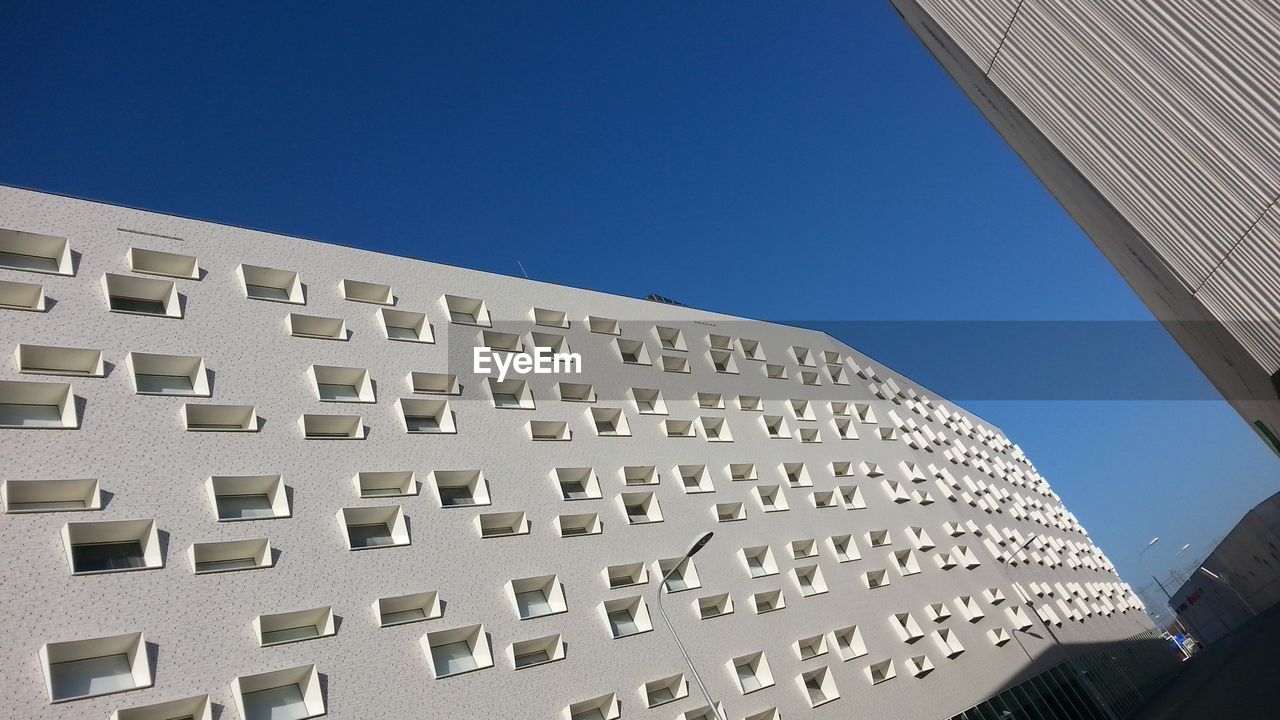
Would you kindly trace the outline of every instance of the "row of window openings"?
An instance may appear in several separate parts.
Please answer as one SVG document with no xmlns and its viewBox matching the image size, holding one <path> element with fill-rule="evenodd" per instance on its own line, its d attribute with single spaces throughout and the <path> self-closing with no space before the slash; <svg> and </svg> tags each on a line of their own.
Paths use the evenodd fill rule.
<svg viewBox="0 0 1280 720">
<path fill-rule="evenodd" d="M 64 238 L 0 229 L 0 267 L 72 275 L 70 246 Z M 173 282 L 149 280 L 105 273 L 103 283 L 112 311 L 181 317 L 180 302 Z M 297 272 L 242 264 L 236 270 L 248 298 L 305 305 L 304 287 Z M 126 258 L 132 271 L 192 280 L 201 278 L 197 259 L 190 256 L 131 247 Z M 445 294 L 441 301 L 452 323 L 487 326 L 492 324 L 483 300 Z M 430 329 L 424 314 L 393 311 L 399 314 L 382 316 L 390 338 L 429 341 Z M 346 300 L 394 306 L 396 299 L 390 286 L 346 279 L 339 283 L 339 291 Z M 719 372 L 736 372 L 732 356 L 734 338 L 713 334 L 707 336 L 715 366 Z M 300 316 L 299 335 L 334 338 L 345 329 L 334 326 L 334 319 Z M 657 325 L 655 333 L 663 350 L 687 351 L 681 330 Z M 530 312 L 536 324 L 564 329 L 570 327 L 566 314 L 559 311 L 535 308 Z M 620 335 L 619 322 L 611 319 L 592 316 L 587 321 L 592 332 Z M 841 382 L 843 357 L 838 351 L 822 351 L 823 362 L 832 369 L 833 380 Z M 738 344 L 745 358 L 764 361 L 758 340 L 739 339 Z M 789 348 L 793 359 L 801 366 L 817 367 L 810 349 L 800 346 Z M 641 354 L 633 349 L 624 351 L 624 362 L 638 362 Z M 768 374 L 776 378 L 786 370 L 769 369 Z M 23 300 L 15 304 L 25 308 L 31 304 Z M 682 372 L 676 365 L 669 369 Z"/>
<path fill-rule="evenodd" d="M 51 702 L 58 703 L 149 687 L 153 684 L 146 643 L 142 633 L 45 644 L 38 653 Z M 242 717 L 315 717 L 326 713 L 319 675 L 314 664 L 235 678 L 231 683 L 235 702 Z M 483 624 L 426 633 L 420 643 L 436 678 L 444 678 L 494 666 Z M 255 624 L 264 645 L 332 635 L 333 616 L 330 607 L 256 618 Z M 116 720 L 154 720 L 171 717 L 210 718 L 210 703 L 207 695 L 121 711 Z M 757 651 L 726 662 L 743 696 L 776 684 L 765 653 Z M 509 649 L 513 668 L 521 669 L 564 659 L 564 646 L 558 634 L 513 643 Z M 607 602 L 601 607 L 616 638 L 644 631 L 649 619 L 641 598 Z M 825 667 L 802 673 L 797 679 L 811 706 L 816 707 L 839 698 L 832 671 Z M 647 707 L 654 708 L 688 696 L 688 687 L 682 673 L 646 683 L 640 689 Z M 565 711 L 572 720 L 619 717 L 620 707 L 615 694 L 572 704 Z M 869 654 L 857 625 L 830 633 L 840 655 L 846 661 Z M 825 634 L 797 641 L 796 646 L 801 659 L 815 658 L 829 652 Z M 965 650 L 952 631 L 943 628 L 933 633 L 940 651 L 952 659 Z M 869 682 L 875 685 L 897 676 L 893 659 L 870 664 L 864 671 Z M 903 664 L 914 677 L 924 677 L 935 668 L 926 653 L 908 658 Z M 1001 646 L 1009 640 L 1008 632 L 1002 628 L 988 633 L 993 643 Z M 713 717 L 708 707 L 683 714 L 685 720 Z M 416 609 L 424 613 L 439 599 L 405 596 L 425 605 Z M 752 715 L 752 719 L 777 718 L 775 709 Z M 404 599 L 384 598 L 379 603 Z"/>
</svg>

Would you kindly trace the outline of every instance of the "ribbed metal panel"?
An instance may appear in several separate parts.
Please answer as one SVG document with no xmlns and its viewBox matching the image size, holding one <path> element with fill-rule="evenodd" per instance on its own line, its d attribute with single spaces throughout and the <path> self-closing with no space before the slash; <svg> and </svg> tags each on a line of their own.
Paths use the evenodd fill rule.
<svg viewBox="0 0 1280 720">
<path fill-rule="evenodd" d="M 1017 0 L 920 0 L 919 5 L 930 14 L 943 29 L 970 58 L 984 69 L 989 66 L 1002 36 L 1013 18 L 1018 4 Z"/>
<path fill-rule="evenodd" d="M 1261 365 L 1269 373 L 1280 371 L 1280 208 L 1273 207 L 1213 275 L 1197 296 L 1216 318 L 1223 321 L 1230 332 Z M 1231 322 L 1244 319 L 1245 323 Z"/>
<path fill-rule="evenodd" d="M 1200 285 L 1275 196 L 1275 182 L 1268 189 L 1267 163 L 1244 151 L 1251 143 L 1233 136 L 1221 119 L 1227 110 L 1215 104 L 1216 89 L 1186 87 L 1145 52 L 1153 38 L 1129 36 L 1095 4 L 1030 1 L 1023 4 L 989 77 L 1138 231 L 1190 289 Z M 1138 22 L 1134 3 L 1127 3 L 1128 23 Z M 1280 66 L 1280 52 L 1263 56 L 1274 68 Z M 1231 33 L 1230 26 L 1214 32 Z M 1266 22 L 1262 14 L 1253 21 Z"/>
</svg>

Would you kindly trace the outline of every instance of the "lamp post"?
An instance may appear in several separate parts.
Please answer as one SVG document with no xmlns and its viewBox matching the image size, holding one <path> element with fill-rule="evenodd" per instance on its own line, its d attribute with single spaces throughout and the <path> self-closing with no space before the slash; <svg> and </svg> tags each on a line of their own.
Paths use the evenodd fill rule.
<svg viewBox="0 0 1280 720">
<path fill-rule="evenodd" d="M 1235 586 L 1228 581 L 1225 577 L 1209 570 L 1201 565 L 1198 569 L 1201 573 L 1231 589 L 1239 599 L 1251 616 L 1256 616 L 1256 612 Z"/>
<path fill-rule="evenodd" d="M 661 616 L 672 635 L 693 677 L 716 720 L 724 720 L 719 709 L 710 696 L 706 688 L 667 614 L 663 605 L 664 589 L 669 578 L 675 572 L 707 544 L 714 535 L 709 530 L 698 537 L 675 565 L 663 575 L 657 589 L 657 605 Z"/>
<path fill-rule="evenodd" d="M 1152 549 L 1159 541 L 1159 537 L 1154 537 L 1139 554 L 1140 561 L 1156 583 L 1160 590 L 1165 594 L 1168 601 L 1172 604 L 1172 599 L 1171 595 L 1146 562 L 1144 557 L 1145 553 Z"/>
</svg>

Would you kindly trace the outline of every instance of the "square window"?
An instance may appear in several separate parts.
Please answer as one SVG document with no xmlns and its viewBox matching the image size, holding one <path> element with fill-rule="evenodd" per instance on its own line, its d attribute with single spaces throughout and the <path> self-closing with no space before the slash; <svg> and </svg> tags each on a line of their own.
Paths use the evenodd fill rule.
<svg viewBox="0 0 1280 720">
<path fill-rule="evenodd" d="M 837 649 L 843 661 L 848 661 L 856 658 L 865 656 L 868 652 L 860 630 L 857 626 L 850 626 L 833 632 Z"/>
<path fill-rule="evenodd" d="M 621 493 L 619 497 L 624 509 L 628 524 L 634 525 L 661 522 L 663 518 L 657 497 L 654 492 L 645 492 L 641 493 Z"/>
<path fill-rule="evenodd" d="M 646 605 L 642 597 L 637 596 L 610 600 L 602 602 L 601 609 L 606 618 L 612 636 L 617 639 L 650 631 L 652 627 Z"/>
<path fill-rule="evenodd" d="M 562 585 L 555 574 L 537 577 L 525 578 L 511 581 L 508 585 L 508 590 L 514 602 L 518 618 L 524 620 L 567 612 L 567 607 Z"/>
<path fill-rule="evenodd" d="M 635 403 L 638 412 L 642 414 L 659 414 L 664 415 L 668 412 L 660 392 L 655 389 L 635 388 L 631 388 L 630 392 Z"/>
<path fill-rule="evenodd" d="M 836 687 L 832 673 L 826 667 L 803 673 L 800 677 L 800 681 L 806 692 L 807 698 L 811 707 L 816 707 L 840 698 L 839 692 Z"/>
<path fill-rule="evenodd" d="M 659 572 L 664 581 L 663 586 L 668 594 L 701 587 L 700 581 L 692 558 L 682 557 L 663 559 L 658 561 Z"/>
<path fill-rule="evenodd" d="M 752 654 L 733 659 L 730 664 L 743 696 L 774 685 L 774 680 L 763 651 Z"/>
<path fill-rule="evenodd" d="M 699 598 L 697 602 L 697 607 L 700 619 L 706 620 L 734 613 L 732 598 L 728 593 Z"/>
</svg>

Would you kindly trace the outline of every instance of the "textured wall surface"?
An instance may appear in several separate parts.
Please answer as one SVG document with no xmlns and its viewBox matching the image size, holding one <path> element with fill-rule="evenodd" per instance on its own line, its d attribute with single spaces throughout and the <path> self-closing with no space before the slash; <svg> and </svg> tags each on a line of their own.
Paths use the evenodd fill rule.
<svg viewBox="0 0 1280 720">
<path fill-rule="evenodd" d="M 713 696 L 737 719 L 776 707 L 784 717 L 944 718 L 991 694 L 1015 675 L 1060 659 L 1055 638 L 1069 649 L 1113 641 L 1151 628 L 1137 601 L 1027 459 L 999 430 L 820 333 L 27 191 L 0 188 L 0 227 L 67 238 L 74 254 L 73 276 L 0 269 L 0 280 L 42 284 L 51 303 L 44 313 L 0 309 L 0 347 L 11 353 L 19 343 L 103 350 L 107 376 L 70 378 L 78 406 L 79 429 L 0 429 L 0 463 L 5 481 L 96 478 L 105 494 L 100 511 L 1 514 L 0 609 L 6 619 L 0 717 L 104 719 L 115 710 L 206 693 L 228 719 L 237 716 L 229 684 L 237 676 L 314 663 L 323 675 L 328 715 L 339 718 L 559 718 L 572 703 L 616 692 L 624 718 L 673 718 L 704 704 L 697 694 L 656 709 L 645 708 L 643 684 L 686 671 L 654 604 L 656 559 L 678 556 L 700 531 L 717 533 L 695 562 L 702 587 L 668 595 L 668 608 Z M 565 311 L 572 324 L 560 333 L 585 362 L 580 377 L 530 376 L 534 410 L 495 409 L 486 383 L 461 362 L 481 336 L 479 328 L 450 324 L 441 300 L 445 293 L 483 299 L 498 328 L 529 338 L 532 307 Z M 141 631 L 153 645 L 154 687 L 51 705 L 37 656 L 42 644 Z M 163 568 L 73 576 L 59 535 L 64 523 L 153 518 L 162 532 Z M 131 275 L 126 256 L 131 246 L 196 256 L 202 277 L 175 281 L 185 310 L 182 320 L 110 312 L 100 281 L 104 273 Z M 482 469 L 493 500 L 487 508 L 443 508 L 429 486 L 410 497 L 360 499 L 351 479 L 361 471 L 413 470 L 421 484 L 433 470 Z M 219 523 L 204 485 L 209 476 L 281 474 L 290 492 L 291 517 Z M 213 382 L 208 399 L 137 395 L 124 360 L 129 352 L 201 356 Z M 456 435 L 408 434 L 395 408 L 398 398 L 413 397 L 409 371 L 457 372 L 463 391 L 450 399 Z M 492 668 L 437 680 L 418 641 L 426 632 L 483 623 L 496 660 Z M 425 312 L 437 336 L 433 344 L 388 341 L 376 320 L 377 306 L 344 300 L 338 288 L 344 278 L 391 285 L 397 309 Z M 401 505 L 409 521 L 410 546 L 350 551 L 335 516 L 340 507 Z M 272 568 L 196 575 L 185 554 L 191 543 L 267 537 L 280 555 Z M 339 619 L 335 636 L 263 648 L 251 628 L 256 615 L 331 606 Z M 320 402 L 306 372 L 312 364 L 368 368 L 377 400 L 367 405 Z M 262 427 L 254 433 L 188 432 L 179 413 L 186 402 L 255 405 Z M 297 271 L 306 287 L 306 306 L 248 299 L 236 271 L 241 263 Z M 510 580 L 549 574 L 563 582 L 568 612 L 522 621 L 504 587 Z M 629 526 L 618 498 L 628 465 L 656 465 L 662 523 Z M 379 597 L 438 590 L 446 606 L 438 620 L 377 628 L 370 606 Z M 621 363 L 614 336 L 588 331 L 587 316 L 617 319 L 623 339 L 643 341 L 655 364 L 662 354 L 688 357 L 689 374 Z M 604 601 L 639 594 L 648 601 L 656 631 L 614 640 L 599 607 Z M 363 440 L 305 440 L 296 421 L 303 413 L 360 413 L 369 432 Z M 801 661 L 797 640 L 857 624 L 869 653 L 845 662 L 837 651 Z M 562 661 L 514 671 L 510 644 L 559 632 L 568 648 Z M 1020 603 L 1015 581 L 1055 626 L 1051 636 L 1040 623 L 998 647 L 988 633 L 1014 625 L 1006 611 Z M 284 321 L 289 312 L 346 319 L 346 342 L 292 337 Z M 594 468 L 604 497 L 566 502 L 551 479 L 554 468 Z M 532 524 L 528 535 L 482 540 L 474 523 L 478 512 L 524 511 Z M 743 696 L 727 662 L 761 650 L 777 684 Z M 733 442 L 665 436 L 662 421 L 724 417 Z M 810 712 L 800 674 L 827 665 L 841 697 Z M 598 512 L 604 527 L 600 535 L 561 539 L 553 529 L 557 514 Z M 610 564 L 648 562 L 651 581 L 640 587 L 609 589 L 601 572 Z M 588 416 L 591 407 L 622 408 L 630 437 L 597 437 Z M 768 544 L 781 573 L 753 580 L 737 551 Z M 737 374 L 717 373 L 710 359 L 709 334 L 732 336 Z M 525 427 L 531 419 L 568 421 L 572 441 L 532 441 Z M 706 465 L 715 492 L 689 495 L 681 486 L 677 465 Z M 631 387 L 660 389 L 669 415 L 642 415 L 626 391 Z M 805 597 L 790 570 L 817 563 L 830 592 Z M 734 614 L 698 620 L 696 598 L 731 593 Z M 561 401 L 555 384 L 563 379 L 595 386 L 595 404 Z M 816 508 L 813 494 L 857 486 L 867 507 L 855 510 L 836 492 L 834 507 Z M 929 635 L 906 644 L 892 628 L 891 615 L 908 611 Z M 765 514 L 752 488 L 779 485 L 791 510 Z M 764 362 L 745 358 L 740 340 L 758 340 L 768 363 L 785 366 L 787 379 L 767 378 Z M 779 588 L 786 609 L 757 616 L 750 594 Z M 827 539 L 851 533 L 862 559 L 839 563 Z M 64 382 L 68 379 L 20 372 L 12 355 L 0 368 L 0 380 Z M 906 577 L 893 568 L 892 552 L 913 549 L 923 571 Z M 954 631 L 965 652 L 947 660 L 933 636 L 940 627 Z M 687 351 L 661 350 L 656 325 L 680 328 Z M 942 569 L 937 558 L 966 545 L 980 564 Z M 716 523 L 714 504 L 743 502 L 746 521 Z M 873 686 L 865 668 L 894 659 L 899 677 Z M 985 616 L 967 623 L 954 607 L 958 596 L 974 595 Z M 803 463 L 813 487 L 789 487 L 782 463 Z M 937 668 L 920 679 L 907 674 L 905 659 L 926 654 Z M 730 481 L 730 463 L 755 463 L 758 481 Z M 792 560 L 791 541 L 815 539 L 817 558 Z M 784 416 L 788 437 L 769 438 L 761 415 Z M 861 575 L 888 568 L 891 585 L 869 591 Z M 722 394 L 725 409 L 698 409 L 698 392 Z M 931 623 L 926 605 L 950 604 L 951 619 Z M 764 413 L 739 409 L 739 395 L 761 396 Z M 874 423 L 842 411 L 844 403 L 869 405 Z M 906 532 L 922 527 L 937 547 L 921 549 Z M 892 545 L 870 548 L 867 533 L 888 529 Z M 813 420 L 798 418 L 792 401 L 808 400 Z M 793 347 L 809 348 L 813 367 L 799 365 Z M 982 595 L 998 587 L 1009 599 L 995 606 Z M 900 484 L 907 499 L 895 502 L 886 480 Z M 853 466 L 850 477 L 834 477 L 833 462 Z M 842 421 L 856 430 L 856 440 L 839 437 Z M 879 464 L 885 475 L 870 478 L 863 463 Z M 817 373 L 819 385 L 802 384 L 802 373 Z M 805 430 L 816 431 L 819 442 L 800 442 Z M 970 528 L 953 537 L 944 522 Z"/>
<path fill-rule="evenodd" d="M 1189 354 L 1250 423 L 1259 420 L 1280 429 L 1280 405 L 1270 378 L 1280 372 L 1280 93 L 1280 6 L 1264 0 L 1104 0 L 1086 3 L 1045 0 L 891 0 L 912 29 L 1086 231 Z"/>
</svg>

